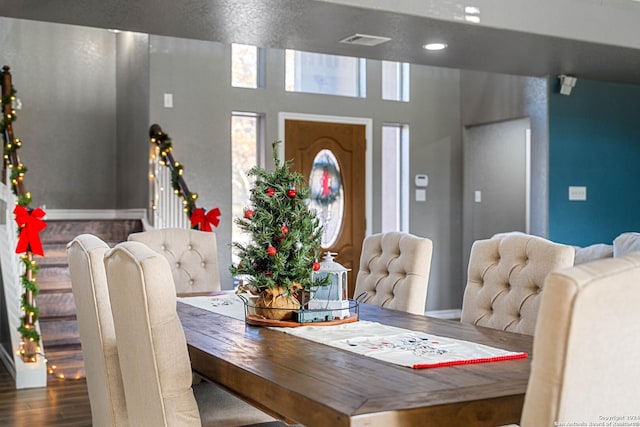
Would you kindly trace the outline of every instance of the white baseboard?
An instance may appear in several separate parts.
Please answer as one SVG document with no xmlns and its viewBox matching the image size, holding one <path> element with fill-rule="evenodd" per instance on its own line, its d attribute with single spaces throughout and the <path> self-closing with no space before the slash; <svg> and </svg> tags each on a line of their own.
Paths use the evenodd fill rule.
<svg viewBox="0 0 640 427">
<path fill-rule="evenodd" d="M 44 208 L 47 220 L 95 220 L 118 219 L 139 219 L 141 220 L 147 217 L 147 213 L 146 209 L 77 209 L 48 209 Z"/>
<path fill-rule="evenodd" d="M 460 319 L 461 315 L 461 309 L 447 309 L 445 310 L 436 310 L 426 311 L 425 314 L 426 316 L 444 319 L 449 319 L 454 320 Z"/>
</svg>

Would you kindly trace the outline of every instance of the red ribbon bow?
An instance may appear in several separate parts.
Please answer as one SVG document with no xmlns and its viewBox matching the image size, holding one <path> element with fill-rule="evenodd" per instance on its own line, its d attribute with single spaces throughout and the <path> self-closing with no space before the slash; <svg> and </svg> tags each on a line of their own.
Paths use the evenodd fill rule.
<svg viewBox="0 0 640 427">
<path fill-rule="evenodd" d="M 193 212 L 190 219 L 192 226 L 199 226 L 199 230 L 207 232 L 212 232 L 211 224 L 216 227 L 219 225 L 220 221 L 219 217 L 221 214 L 219 208 L 212 209 L 205 214 L 205 208 L 196 208 Z"/>
<path fill-rule="evenodd" d="M 38 208 L 31 211 L 20 205 L 17 205 L 14 210 L 15 220 L 19 228 L 19 238 L 15 253 L 23 253 L 30 249 L 32 253 L 42 256 L 44 256 L 43 249 L 39 234 L 47 225 L 43 220 L 45 213 L 42 209 Z"/>
</svg>

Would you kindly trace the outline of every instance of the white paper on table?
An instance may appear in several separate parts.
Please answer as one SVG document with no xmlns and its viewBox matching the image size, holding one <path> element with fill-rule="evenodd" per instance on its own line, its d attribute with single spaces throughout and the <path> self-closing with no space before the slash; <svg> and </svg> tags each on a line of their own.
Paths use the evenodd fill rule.
<svg viewBox="0 0 640 427">
<path fill-rule="evenodd" d="M 236 319 L 241 320 L 245 320 L 244 303 L 236 294 L 230 293 L 221 293 L 204 296 L 182 297 L 177 298 L 178 301 L 212 312 Z"/>
</svg>

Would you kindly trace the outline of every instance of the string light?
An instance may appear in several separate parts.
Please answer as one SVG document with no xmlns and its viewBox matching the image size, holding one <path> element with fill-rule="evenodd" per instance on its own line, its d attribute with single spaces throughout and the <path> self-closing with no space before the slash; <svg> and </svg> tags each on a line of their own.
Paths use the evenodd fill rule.
<svg viewBox="0 0 640 427">
<path fill-rule="evenodd" d="M 20 309 L 24 314 L 21 319 L 21 323 L 18 329 L 21 335 L 18 353 L 24 362 L 36 362 L 38 354 L 44 357 L 41 352 L 40 341 L 40 335 L 35 327 L 39 312 L 34 300 L 39 291 L 35 277 L 40 269 L 33 257 L 30 244 L 28 244 L 25 253 L 20 257 L 24 270 L 20 280 L 24 289 Z M 25 192 L 21 185 L 28 169 L 20 162 L 17 152 L 22 146 L 22 141 L 17 137 L 12 140 L 6 140 L 4 147 L 4 158 L 10 171 L 9 180 L 12 184 L 12 192 L 17 198 L 16 205 L 28 210 L 31 199 L 31 193 Z M 9 72 L 9 68 L 5 66 L 2 72 L 2 78 L 3 92 L 6 93 L 8 89 L 11 93 L 2 97 L 2 111 L 6 113 L 0 123 L 0 133 L 5 134 L 8 129 L 9 136 L 13 134 L 12 123 L 17 117 L 16 111 L 11 105 L 16 99 L 15 95 L 16 91 L 11 84 L 11 76 Z M 24 230 L 25 226 L 21 225 L 20 232 Z"/>
</svg>

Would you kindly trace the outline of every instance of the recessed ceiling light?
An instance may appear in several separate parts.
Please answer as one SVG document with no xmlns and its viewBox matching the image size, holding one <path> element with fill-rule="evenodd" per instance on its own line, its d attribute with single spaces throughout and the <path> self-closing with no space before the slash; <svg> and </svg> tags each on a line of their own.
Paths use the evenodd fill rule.
<svg viewBox="0 0 640 427">
<path fill-rule="evenodd" d="M 442 50 L 447 48 L 447 43 L 435 42 L 433 43 L 429 43 L 424 45 L 423 48 L 430 51 L 435 51 Z"/>
</svg>

